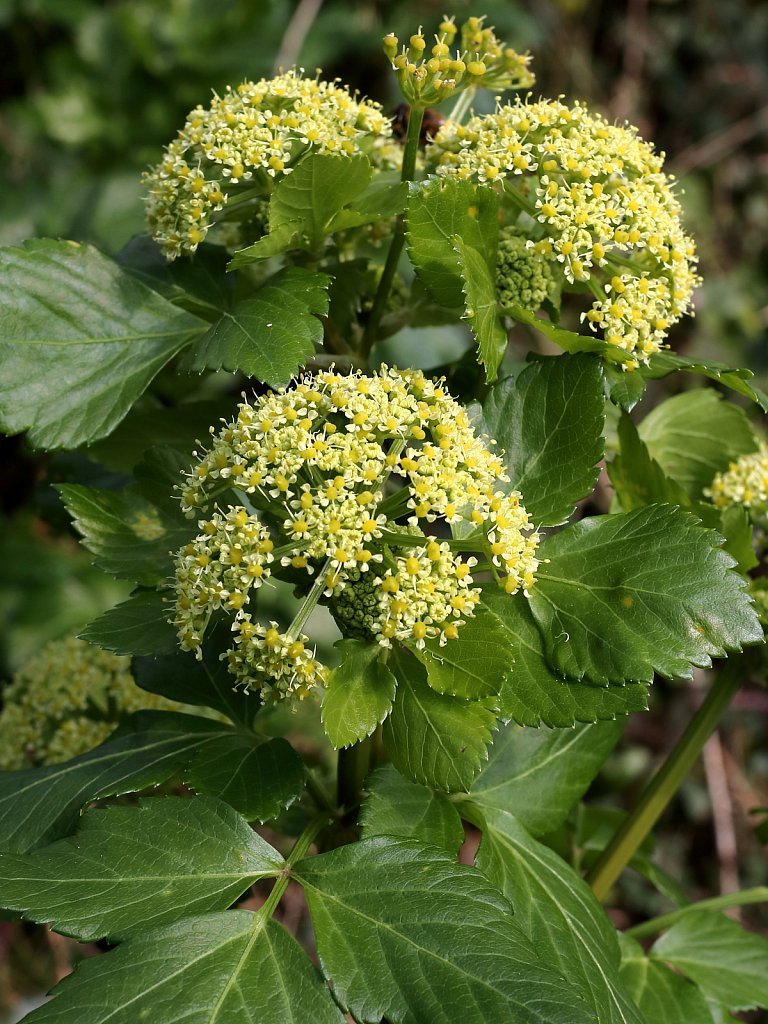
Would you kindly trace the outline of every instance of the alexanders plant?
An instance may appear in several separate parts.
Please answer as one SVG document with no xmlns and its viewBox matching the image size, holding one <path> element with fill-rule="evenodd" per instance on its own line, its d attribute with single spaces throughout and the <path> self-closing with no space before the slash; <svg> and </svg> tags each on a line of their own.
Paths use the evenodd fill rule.
<svg viewBox="0 0 768 1024">
<path fill-rule="evenodd" d="M 742 649 L 764 642 L 745 576 L 756 564 L 744 482 L 765 468 L 748 414 L 712 389 L 693 388 L 632 419 L 648 380 L 681 373 L 703 374 L 766 409 L 749 371 L 677 357 L 666 348 L 669 328 L 690 310 L 697 259 L 661 156 L 630 127 L 611 125 L 581 105 L 526 97 L 468 117 L 476 89 L 531 88 L 530 59 L 504 44 L 479 18 L 383 44 L 410 110 L 401 146 L 379 104 L 295 69 L 263 82 L 246 83 L 197 108 L 146 178 L 151 238 L 133 239 L 114 260 L 78 243 L 37 240 L 4 251 L 2 424 L 42 449 L 75 448 L 123 474 L 122 487 L 63 484 L 59 493 L 96 565 L 136 586 L 128 599 L 83 629 L 89 643 L 133 660 L 133 678 L 141 689 L 189 708 L 133 712 L 100 744 L 66 762 L 0 775 L 2 904 L 85 942 L 104 938 L 116 948 L 81 965 L 29 1021 L 274 1022 L 511 1022 L 629 1024 L 679 1018 L 708 1023 L 743 1007 L 768 1005 L 768 944 L 721 915 L 728 898 L 674 911 L 620 936 L 599 903 L 636 852 L 748 671 Z M 546 839 L 573 811 L 634 712 L 643 712 L 655 673 L 680 680 L 730 654 L 677 749 L 584 878 Z M 273 918 L 290 880 L 302 886 L 313 931 L 307 950 Z M 295 732 L 321 728 L 337 769 L 305 762 Z M 434 334 L 469 339 L 474 354 L 437 369 Z M 605 455 L 616 497 L 609 514 L 589 505 Z M 458 863 L 465 821 L 482 835 L 474 866 Z M 259 910 L 236 909 L 243 894 L 264 878 L 275 883 Z M 453 102 L 434 138 L 420 131 L 428 104 Z M 410 365 L 392 366 L 390 336 L 406 327 Z M 513 357 L 543 337 L 564 354 Z M 184 781 L 185 795 L 147 795 L 150 786 Z M 636 940 L 664 932 L 648 951 Z M 270 823 L 270 844 L 252 826 Z M 286 727 L 284 706 L 302 712 Z M 728 468 L 747 454 L 749 469 Z"/>
</svg>

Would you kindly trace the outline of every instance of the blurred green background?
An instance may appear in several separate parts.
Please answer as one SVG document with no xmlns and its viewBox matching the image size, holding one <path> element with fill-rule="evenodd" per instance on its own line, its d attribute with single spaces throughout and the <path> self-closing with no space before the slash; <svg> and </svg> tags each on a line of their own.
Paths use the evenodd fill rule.
<svg viewBox="0 0 768 1024">
<path fill-rule="evenodd" d="M 704 284 L 696 298 L 697 317 L 678 326 L 671 340 L 675 350 L 752 367 L 766 387 L 768 352 L 768 4 L 757 0 L 490 0 L 484 3 L 309 0 L 111 0 L 0 0 L 0 153 L 0 245 L 39 235 L 87 240 L 113 254 L 144 227 L 140 174 L 157 159 L 192 107 L 226 85 L 294 64 L 339 78 L 392 108 L 399 102 L 380 41 L 389 30 L 406 39 L 421 23 L 429 35 L 444 13 L 458 16 L 486 13 L 502 39 L 533 54 L 537 94 L 583 99 L 612 119 L 631 121 L 668 156 L 668 169 L 680 177 L 688 228 L 698 241 Z M 74 630 L 121 597 L 125 589 L 91 568 L 47 486 L 59 478 L 104 484 L 93 464 L 78 455 L 41 456 L 27 451 L 20 439 L 0 439 L 0 498 L 4 520 L 0 546 L 0 678 L 9 676 L 44 641 Z M 744 694 L 707 766 L 694 774 L 667 815 L 659 843 L 659 860 L 683 882 L 690 896 L 710 895 L 734 884 L 766 884 L 765 860 L 748 809 L 768 805 L 768 759 L 765 742 L 768 694 L 755 689 Z M 597 795 L 621 792 L 629 804 L 649 770 L 681 731 L 696 700 L 690 689 L 659 686 L 652 715 L 634 716 L 625 741 L 598 783 Z M 10 932 L 0 924 L 0 990 L 11 1004 L 21 993 L 39 991 L 70 966 L 71 946 L 30 927 Z M 629 875 L 621 897 L 628 917 L 668 908 L 638 877 Z M 723 827 L 711 819 L 717 771 L 724 773 L 732 850 L 723 848 Z"/>
</svg>

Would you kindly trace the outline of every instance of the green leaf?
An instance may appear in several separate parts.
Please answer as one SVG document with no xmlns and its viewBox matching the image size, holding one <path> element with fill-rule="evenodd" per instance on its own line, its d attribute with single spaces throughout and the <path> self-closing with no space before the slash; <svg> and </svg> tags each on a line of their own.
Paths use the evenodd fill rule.
<svg viewBox="0 0 768 1024">
<path fill-rule="evenodd" d="M 380 837 L 349 845 L 299 863 L 293 872 L 305 889 L 322 966 L 337 1001 L 359 1020 L 372 1022 L 384 1017 L 393 1024 L 486 1024 L 492 1020 L 524 1024 L 583 1024 L 594 1021 L 577 996 L 545 963 L 541 962 L 513 918 L 510 906 L 476 869 L 454 863 L 451 855 L 409 840 Z"/>
<path fill-rule="evenodd" d="M 75 527 L 82 537 L 83 546 L 96 556 L 93 562 L 98 568 L 119 578 L 131 580 L 146 586 L 152 586 L 168 578 L 172 557 L 171 553 L 189 540 L 192 526 L 161 511 L 141 497 L 134 488 L 124 488 L 119 491 L 99 489 L 70 484 L 57 487 L 65 506 L 73 518 Z"/>
<path fill-rule="evenodd" d="M 240 301 L 231 312 L 226 312 L 199 341 L 189 356 L 186 368 L 197 371 L 207 368 L 240 371 L 273 386 L 285 386 L 299 368 L 314 354 L 316 345 L 323 339 L 323 327 L 318 317 L 328 312 L 328 288 L 331 279 L 327 275 L 299 267 L 287 267 L 265 282 L 253 297 Z"/>
<path fill-rule="evenodd" d="M 382 659 L 383 650 L 378 643 L 346 638 L 336 644 L 341 653 L 341 662 L 330 674 L 323 696 L 322 711 L 323 726 L 334 748 L 347 747 L 370 735 L 390 712 L 397 687 L 396 679 Z"/>
<path fill-rule="evenodd" d="M 533 312 L 519 306 L 513 305 L 502 310 L 503 314 L 507 315 L 519 322 L 534 328 L 565 351 L 571 353 L 597 353 L 610 360 L 617 362 L 623 362 L 628 356 L 614 346 L 610 346 L 604 341 L 594 335 L 582 335 L 559 327 L 547 320 L 540 318 Z"/>
<path fill-rule="evenodd" d="M 665 966 L 646 957 L 641 946 L 627 935 L 619 934 L 622 955 L 620 977 L 630 995 L 642 1013 L 646 1022 L 662 1021 L 666 1024 L 714 1024 L 705 998 L 697 987 Z"/>
<path fill-rule="evenodd" d="M 685 371 L 700 374 L 721 383 L 735 392 L 749 398 L 757 403 L 763 412 L 768 412 L 768 394 L 749 382 L 754 378 L 754 372 L 749 369 L 737 369 L 726 364 L 714 361 L 704 361 L 670 352 L 660 352 L 652 356 L 648 367 L 641 367 L 639 371 L 647 379 L 662 379 L 677 371 Z"/>
<path fill-rule="evenodd" d="M 299 798 L 304 789 L 306 776 L 303 762 L 288 741 L 280 737 L 262 741 L 252 736 L 238 734 L 233 736 L 224 736 L 207 744 L 194 758 L 185 776 L 185 781 L 198 792 L 218 797 L 250 820 L 264 822 L 272 820 Z"/>
<path fill-rule="evenodd" d="M 746 414 L 740 407 L 725 401 L 712 389 L 707 388 L 682 393 L 666 400 L 656 407 L 639 425 L 639 434 L 650 454 L 668 475 L 683 486 L 692 499 L 699 499 L 717 473 L 728 468 L 729 463 L 740 455 L 757 450 L 758 442 Z"/>
<path fill-rule="evenodd" d="M 109 469 L 117 472 L 130 473 L 148 449 L 162 444 L 190 454 L 187 463 L 191 462 L 191 454 L 197 439 L 208 436 L 209 425 L 232 413 L 232 401 L 230 397 L 225 400 L 195 402 L 174 407 L 143 410 L 132 409 L 125 418 L 108 437 L 89 446 L 88 455 Z"/>
<path fill-rule="evenodd" d="M 182 703 L 210 708 L 221 712 L 235 722 L 248 727 L 261 706 L 257 695 L 235 688 L 235 682 L 224 661 L 219 656 L 224 646 L 216 644 L 217 633 L 212 631 L 210 642 L 207 636 L 202 660 L 198 661 L 193 653 L 176 650 L 173 654 L 135 657 L 132 663 L 132 674 L 137 684 L 143 689 Z M 222 639 L 230 640 L 227 633 Z"/>
<path fill-rule="evenodd" d="M 168 621 L 172 609 L 163 593 L 153 590 L 140 590 L 87 625 L 79 634 L 81 638 L 120 655 L 145 655 L 168 654 L 178 649 L 175 631 Z"/>
<path fill-rule="evenodd" d="M 182 769 L 194 752 L 223 735 L 232 735 L 227 727 L 208 719 L 167 712 L 140 712 L 131 716 L 112 737 L 91 751 L 64 763 L 31 770 L 0 773 L 0 850 L 23 853 L 69 834 L 84 804 L 104 797 L 139 791 L 149 786 L 161 783 Z"/>
<path fill-rule="evenodd" d="M 415 839 L 426 845 L 436 846 L 456 856 L 465 838 L 464 830 L 458 813 L 452 803 L 443 795 L 406 779 L 391 765 L 385 765 L 375 770 L 366 781 L 367 796 L 362 805 L 360 818 L 361 838 L 366 839 L 378 836 L 392 836 Z"/>
<path fill-rule="evenodd" d="M 753 543 L 752 527 L 746 510 L 737 505 L 721 510 L 704 501 L 692 502 L 685 488 L 665 474 L 659 463 L 652 459 L 635 426 L 626 414 L 622 414 L 618 428 L 621 452 L 608 466 L 608 473 L 622 511 L 629 511 L 653 503 L 674 503 L 690 509 L 707 528 L 716 530 L 725 537 L 724 549 L 736 559 L 741 572 L 746 573 L 757 564 Z"/>
<path fill-rule="evenodd" d="M 638 372 L 628 372 L 606 360 L 604 367 L 608 395 L 612 403 L 628 412 L 632 410 L 644 396 L 646 385 L 646 379 Z"/>
<path fill-rule="evenodd" d="M 479 612 L 468 619 L 459 631 L 458 637 L 441 647 L 438 640 L 427 640 L 422 650 L 415 649 L 411 652 L 426 666 L 428 684 L 439 693 L 448 694 L 470 700 L 479 700 L 489 697 L 497 697 L 501 691 L 505 675 L 509 670 L 513 655 L 508 643 L 508 638 L 501 626 L 488 615 L 484 613 L 481 605 Z"/>
<path fill-rule="evenodd" d="M 566 818 L 572 807 L 583 795 L 623 732 L 623 722 L 602 722 L 596 724 L 580 725 L 573 729 L 521 729 L 514 725 L 505 726 L 497 735 L 490 749 L 488 762 L 475 780 L 470 791 L 471 800 L 486 814 L 497 810 L 511 812 L 532 835 L 539 836 L 555 830 Z"/>
<path fill-rule="evenodd" d="M 234 289 L 234 278 L 226 273 L 228 254 L 226 247 L 202 243 L 192 256 L 185 255 L 172 261 L 167 260 L 157 242 L 147 235 L 138 235 L 133 237 L 115 257 L 116 262 L 128 273 L 173 303 L 207 318 L 229 307 Z"/>
<path fill-rule="evenodd" d="M 417 782 L 448 792 L 467 789 L 486 757 L 486 749 L 496 724 L 496 715 L 487 705 L 437 693 L 427 683 L 425 670 L 417 660 L 403 651 L 393 651 L 391 666 L 397 679 L 398 687 L 392 710 L 384 725 L 384 744 L 393 763 L 400 772 Z"/>
<path fill-rule="evenodd" d="M 543 359 L 526 366 L 515 380 L 505 379 L 491 389 L 484 404 L 480 428 L 497 440 L 504 453 L 505 469 L 510 478 L 510 487 L 521 492 L 525 507 L 537 525 L 559 525 L 569 518 L 575 505 L 593 491 L 599 472 L 597 465 L 603 457 L 604 405 L 602 368 L 599 361 L 586 354 Z"/>
<path fill-rule="evenodd" d="M 725 538 L 723 548 L 736 560 L 740 572 L 745 574 L 760 563 L 755 551 L 755 536 L 748 510 L 741 506 L 731 506 L 721 510 L 706 502 L 694 502 L 691 507 L 692 512 L 700 519 L 705 527 L 715 530 Z"/>
<path fill-rule="evenodd" d="M 371 179 L 372 170 L 367 158 L 362 154 L 350 157 L 310 154 L 300 161 L 288 176 L 283 177 L 276 186 L 270 200 L 269 215 L 270 232 L 289 224 L 298 225 L 308 248 L 317 249 L 332 230 L 337 230 L 332 226 L 337 214 L 364 192 Z"/>
<path fill-rule="evenodd" d="M 439 305 L 460 310 L 465 306 L 462 274 L 455 242 L 456 237 L 480 253 L 495 252 L 495 240 L 498 234 L 498 198 L 492 190 L 476 188 L 471 182 L 445 179 L 434 179 L 413 186 L 406 207 L 407 226 L 406 241 L 408 254 L 418 277 Z"/>
<path fill-rule="evenodd" d="M 258 261 L 272 258 L 279 255 L 288 250 L 301 247 L 301 221 L 283 223 L 265 235 L 252 245 L 237 251 L 229 263 L 227 269 L 232 271 Z"/>
<path fill-rule="evenodd" d="M 652 960 L 661 960 L 671 965 L 694 981 L 710 997 L 733 1011 L 768 1007 L 768 940 L 759 935 L 747 931 L 734 921 L 717 911 L 705 910 L 692 911 L 686 914 L 656 941 L 649 954 Z"/>
<path fill-rule="evenodd" d="M 408 183 L 401 181 L 399 173 L 395 171 L 378 173 L 374 175 L 366 189 L 346 208 L 339 211 L 332 219 L 329 226 L 330 233 L 336 232 L 395 217 L 403 212 L 408 190 Z"/>
<path fill-rule="evenodd" d="M 460 236 L 455 235 L 453 241 L 458 257 L 462 276 L 465 301 L 465 319 L 472 331 L 478 344 L 478 360 L 485 368 L 486 381 L 491 382 L 497 379 L 499 367 L 506 351 L 507 335 L 498 310 L 494 264 L 490 262 L 486 253 L 466 243 Z"/>
<path fill-rule="evenodd" d="M 648 448 L 640 438 L 637 428 L 626 413 L 622 413 L 617 430 L 621 452 L 608 465 L 608 473 L 621 509 L 626 512 L 655 503 L 670 503 L 688 506 L 690 502 L 686 490 L 678 483 L 667 476 L 659 463 L 651 457 Z"/>
<path fill-rule="evenodd" d="M 345 1024 L 319 974 L 296 941 L 278 924 L 246 911 L 231 911 L 191 918 L 132 938 L 105 955 L 84 960 L 75 971 L 54 989 L 51 1000 L 25 1018 L 27 1024 L 137 1024 L 138 1020 L 168 1024 Z"/>
<path fill-rule="evenodd" d="M 21 911 L 26 919 L 50 924 L 55 930 L 86 942 L 108 937 L 113 943 L 135 932 L 170 923 L 187 916 L 227 909 L 255 880 L 280 874 L 284 859 L 225 804 L 203 797 L 190 798 L 166 797 L 141 800 L 138 806 L 117 806 L 85 813 L 76 834 L 26 856 L 0 853 L 0 882 L 4 907 Z"/>
<path fill-rule="evenodd" d="M 568 679 L 554 671 L 545 659 L 543 639 L 530 612 L 529 602 L 519 594 L 512 597 L 492 589 L 487 589 L 475 616 L 491 617 L 503 628 L 511 655 L 510 667 L 504 678 L 499 703 L 502 717 L 515 719 L 520 725 L 538 727 L 543 723 L 552 727 L 570 727 L 576 722 L 590 722 L 615 719 L 633 712 L 647 709 L 648 685 L 643 683 L 631 683 L 622 686 L 598 687 Z"/>
<path fill-rule="evenodd" d="M 0 249 L 0 271 L 5 282 L 0 307 L 5 327 L 0 337 L 0 359 L 4 365 L 0 392 L 0 425 L 8 434 L 28 430 L 31 444 L 45 448 L 72 448 L 106 435 L 119 423 L 159 370 L 206 325 L 200 319 L 179 309 L 121 269 L 91 246 L 43 239 L 26 243 L 24 247 Z"/>
<path fill-rule="evenodd" d="M 483 836 L 476 860 L 477 865 L 513 903 L 516 921 L 544 961 L 562 974 L 593 1010 L 599 1024 L 646 1024 L 629 997 L 619 977 L 619 950 L 616 932 L 595 896 L 574 870 L 550 849 L 531 837 L 512 815 L 505 811 L 495 810 L 484 816 Z"/>
<path fill-rule="evenodd" d="M 762 640 L 762 630 L 751 607 L 743 578 L 731 570 L 734 560 L 717 546 L 720 536 L 701 527 L 696 517 L 673 506 L 659 505 L 623 514 L 586 519 L 543 541 L 538 556 L 550 561 L 539 569 L 536 585 L 529 590 L 530 608 L 542 633 L 547 659 L 558 672 L 576 679 L 586 678 L 599 685 L 635 680 L 651 682 L 654 671 L 668 678 L 690 678 L 693 665 L 708 668 L 712 658 Z"/>
</svg>

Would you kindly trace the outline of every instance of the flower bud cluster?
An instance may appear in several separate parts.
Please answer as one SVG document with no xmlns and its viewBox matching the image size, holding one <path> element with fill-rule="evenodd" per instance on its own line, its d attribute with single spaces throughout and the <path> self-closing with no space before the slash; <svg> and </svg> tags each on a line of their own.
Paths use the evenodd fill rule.
<svg viewBox="0 0 768 1024">
<path fill-rule="evenodd" d="M 384 38 L 383 48 L 396 73 L 401 92 L 409 103 L 424 106 L 439 103 L 461 89 L 478 86 L 490 89 L 529 88 L 535 79 L 528 68 L 531 58 L 529 54 L 520 54 L 496 38 L 492 29 L 484 26 L 484 18 L 471 17 L 458 30 L 452 18 L 444 17 L 431 47 L 420 29 L 403 46 L 392 32 Z"/>
<path fill-rule="evenodd" d="M 297 160 L 310 151 L 347 157 L 358 153 L 368 140 L 391 134 L 391 125 L 379 104 L 357 98 L 335 82 L 306 78 L 293 69 L 270 80 L 248 81 L 215 97 L 207 109 L 199 106 L 190 113 L 183 129 L 167 148 L 163 160 L 146 174 L 144 180 L 148 189 L 147 214 L 151 233 L 169 259 L 194 251 L 205 238 L 214 217 L 243 185 L 256 196 L 270 193 L 275 177 L 290 173 Z"/>
<path fill-rule="evenodd" d="M 498 247 L 496 280 L 499 303 L 502 308 L 515 305 L 534 312 L 539 309 L 549 294 L 554 281 L 551 262 L 538 253 L 514 227 L 507 227 L 500 230 Z"/>
<path fill-rule="evenodd" d="M 342 375 L 331 370 L 304 377 L 296 385 L 239 405 L 238 416 L 213 435 L 211 447 L 186 476 L 180 492 L 187 515 L 210 507 L 217 496 L 233 489 L 242 502 L 200 521 L 200 535 L 176 555 L 176 625 L 182 647 L 199 651 L 211 615 L 220 612 L 232 617 L 233 643 L 227 655 L 231 671 L 248 686 L 258 677 L 264 696 L 306 695 L 313 684 L 324 682 L 324 670 L 307 650 L 308 639 L 298 631 L 306 618 L 305 607 L 283 634 L 273 622 L 268 628 L 255 621 L 253 594 L 270 572 L 305 573 L 314 583 L 310 593 L 328 598 L 340 624 L 389 646 L 394 639 L 422 647 L 429 638 L 443 644 L 454 638 L 480 598 L 471 573 L 480 560 L 507 593 L 528 589 L 535 581 L 537 536 L 516 492 L 506 493 L 496 485 L 506 480 L 501 459 L 475 434 L 464 409 L 437 383 L 418 372 L 384 368 L 376 375 Z M 450 537 L 449 527 L 459 527 L 463 540 Z"/>
<path fill-rule="evenodd" d="M 740 505 L 748 509 L 752 515 L 762 518 L 768 516 L 768 445 L 764 441 L 756 452 L 745 454 L 730 464 L 727 470 L 716 475 L 710 487 L 704 492 L 718 508 L 725 508 L 735 505 Z"/>
<path fill-rule="evenodd" d="M 663 172 L 663 158 L 628 125 L 613 125 L 578 102 L 572 108 L 557 100 L 516 101 L 485 116 L 472 117 L 466 125 L 447 120 L 428 149 L 428 161 L 438 174 L 488 184 L 503 181 L 506 197 L 529 216 L 530 248 L 559 267 L 568 283 L 581 283 L 594 295 L 594 305 L 583 317 L 593 331 L 602 330 L 605 341 L 616 349 L 627 368 L 632 369 L 662 347 L 669 327 L 690 310 L 692 292 L 697 283 L 695 246 L 681 225 L 681 208 L 673 190 L 675 180 Z"/>
<path fill-rule="evenodd" d="M 20 669 L 3 692 L 4 707 L 0 717 L 0 769 L 14 770 L 61 762 L 88 751 L 108 737 L 124 717 L 134 711 L 147 709 L 178 710 L 181 706 L 137 687 L 130 672 L 130 661 L 74 638 L 50 642 Z"/>
</svg>

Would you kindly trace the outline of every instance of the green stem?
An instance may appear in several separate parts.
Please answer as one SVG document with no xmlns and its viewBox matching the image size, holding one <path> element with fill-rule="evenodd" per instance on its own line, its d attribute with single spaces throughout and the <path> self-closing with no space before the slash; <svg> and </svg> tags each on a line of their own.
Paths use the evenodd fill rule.
<svg viewBox="0 0 768 1024">
<path fill-rule="evenodd" d="M 291 881 L 292 867 L 306 855 L 317 836 L 331 821 L 328 815 L 324 813 L 312 819 L 299 837 L 286 860 L 285 865 L 267 899 L 255 916 L 254 928 L 261 927 L 262 922 L 271 918 L 277 908 Z"/>
<path fill-rule="evenodd" d="M 733 658 L 717 674 L 708 695 L 693 717 L 679 741 L 641 796 L 640 800 L 586 876 L 587 880 L 598 899 L 604 899 L 613 884 L 627 865 L 689 772 L 739 687 L 742 674 L 740 670 L 741 659 Z"/>
<path fill-rule="evenodd" d="M 640 924 L 625 930 L 624 934 L 636 939 L 643 939 L 656 934 L 669 928 L 688 913 L 704 909 L 718 910 L 758 903 L 768 902 L 768 886 L 761 886 L 739 892 L 726 894 L 720 896 L 707 899 L 677 909 L 664 915 L 653 918 Z"/>
<path fill-rule="evenodd" d="M 303 601 L 287 632 L 294 637 L 298 636 L 312 611 L 322 597 L 327 585 L 326 576 L 332 562 L 329 558 L 320 569 L 316 580 L 311 589 Z"/>
<path fill-rule="evenodd" d="M 477 89 L 477 86 L 469 86 L 461 92 L 452 110 L 447 118 L 452 121 L 461 122 L 469 109 Z"/>
<path fill-rule="evenodd" d="M 361 348 L 363 355 L 367 357 L 377 338 L 378 330 L 386 305 L 405 241 L 405 227 L 404 218 L 399 216 L 387 257 L 363 336 Z M 411 107 L 401 169 L 401 181 L 410 181 L 414 178 L 421 128 L 425 107 L 415 106 Z"/>
<path fill-rule="evenodd" d="M 339 806 L 349 811 L 360 805 L 363 784 L 370 767 L 372 740 L 369 736 L 353 746 L 341 749 L 338 754 L 338 777 L 337 781 L 338 791 L 337 799 Z"/>
<path fill-rule="evenodd" d="M 306 769 L 306 781 L 307 789 L 310 795 L 319 809 L 336 816 L 337 810 L 332 800 L 321 783 L 316 778 L 312 770 Z"/>
</svg>

